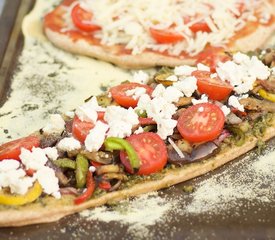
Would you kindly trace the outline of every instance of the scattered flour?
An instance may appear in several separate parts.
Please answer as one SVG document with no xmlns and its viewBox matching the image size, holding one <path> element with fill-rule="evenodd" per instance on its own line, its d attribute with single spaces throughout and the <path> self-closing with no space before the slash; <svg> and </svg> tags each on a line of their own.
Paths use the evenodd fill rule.
<svg viewBox="0 0 275 240">
<path fill-rule="evenodd" d="M 243 207 L 243 200 L 251 203 L 259 202 L 264 205 L 270 203 L 274 199 L 275 191 L 274 178 L 275 180 L 275 151 L 271 151 L 262 156 L 261 156 L 251 161 L 252 153 L 243 159 L 241 161 L 226 167 L 226 169 L 220 173 L 214 175 L 206 180 L 201 182 L 196 187 L 196 191 L 192 195 L 192 200 L 190 204 L 186 205 L 185 212 L 190 214 L 213 213 L 221 213 L 226 210 L 234 208 L 237 215 L 238 209 Z M 240 171 L 236 171 L 236 169 L 240 169 Z"/>
<path fill-rule="evenodd" d="M 119 203 L 119 205 L 112 207 L 104 206 L 89 210 L 85 210 L 79 214 L 88 220 L 96 220 L 107 223 L 114 221 L 116 221 L 123 225 L 129 225 L 127 232 L 134 234 L 137 238 L 137 234 L 139 234 L 139 237 L 148 236 L 149 232 L 148 227 L 154 225 L 158 222 L 163 222 L 167 220 L 167 213 L 172 210 L 175 206 L 176 202 L 170 201 L 160 196 L 159 196 L 157 192 L 153 192 L 151 193 L 145 194 L 132 200 L 124 200 Z"/>
</svg>

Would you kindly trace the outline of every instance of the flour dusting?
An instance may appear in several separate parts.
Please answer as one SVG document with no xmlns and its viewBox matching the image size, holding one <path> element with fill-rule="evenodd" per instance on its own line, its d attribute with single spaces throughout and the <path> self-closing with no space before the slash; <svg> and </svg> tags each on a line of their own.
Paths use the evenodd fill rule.
<svg viewBox="0 0 275 240">
<path fill-rule="evenodd" d="M 263 156 L 257 157 L 255 161 L 251 160 L 252 154 L 250 154 L 239 162 L 234 164 L 221 173 L 215 175 L 206 180 L 201 182 L 196 186 L 196 190 L 192 195 L 192 200 L 190 204 L 186 206 L 185 212 L 190 214 L 215 213 L 220 213 L 229 209 L 235 208 L 235 213 L 238 214 L 238 209 L 244 207 L 243 202 L 245 200 L 247 204 L 252 204 L 259 202 L 264 205 L 269 203 L 274 199 L 275 191 L 274 178 L 275 180 L 275 151 L 270 151 Z M 234 167 L 235 171 L 232 171 L 232 167 Z M 236 171 L 236 169 L 240 169 L 240 171 Z"/>
<path fill-rule="evenodd" d="M 151 193 L 145 194 L 132 200 L 126 200 L 120 201 L 118 205 L 112 206 L 104 206 L 89 210 L 85 210 L 79 214 L 90 221 L 92 220 L 96 220 L 107 223 L 114 221 L 118 222 L 123 225 L 129 225 L 128 232 L 131 233 L 135 233 L 136 237 L 138 233 L 145 236 L 149 235 L 148 227 L 167 220 L 167 213 L 172 210 L 175 206 L 176 202 L 170 201 L 160 196 L 159 196 L 157 192 L 153 192 Z"/>
</svg>

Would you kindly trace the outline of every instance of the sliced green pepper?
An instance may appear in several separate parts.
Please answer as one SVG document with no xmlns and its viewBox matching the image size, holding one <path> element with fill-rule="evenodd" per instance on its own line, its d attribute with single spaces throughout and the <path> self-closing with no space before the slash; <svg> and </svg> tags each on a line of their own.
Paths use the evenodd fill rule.
<svg viewBox="0 0 275 240">
<path fill-rule="evenodd" d="M 89 163 L 87 158 L 80 154 L 78 154 L 76 160 L 76 167 L 75 171 L 76 181 L 76 187 L 78 188 L 82 188 L 84 187 L 86 183 L 86 179 L 87 173 L 89 170 Z"/>
<path fill-rule="evenodd" d="M 135 150 L 131 144 L 126 140 L 120 138 L 114 137 L 107 137 L 104 143 L 105 147 L 105 149 L 109 151 L 118 150 L 125 150 L 128 156 L 130 163 L 131 166 L 134 171 L 138 171 L 138 170 L 140 167 L 140 160 Z"/>
<path fill-rule="evenodd" d="M 263 89 L 260 89 L 258 92 L 260 96 L 267 100 L 274 102 L 275 102 L 275 94 L 271 93 L 268 92 Z"/>
<path fill-rule="evenodd" d="M 24 205 L 25 204 L 30 203 L 36 200 L 42 193 L 42 188 L 38 181 L 36 181 L 31 189 L 29 189 L 27 193 L 24 195 L 20 195 L 4 194 L 0 194 L 0 204 L 14 206 Z"/>
<path fill-rule="evenodd" d="M 59 167 L 64 168 L 76 169 L 76 161 L 74 161 L 68 158 L 60 158 L 62 159 L 58 159 L 52 162 L 54 163 L 54 164 Z"/>
</svg>

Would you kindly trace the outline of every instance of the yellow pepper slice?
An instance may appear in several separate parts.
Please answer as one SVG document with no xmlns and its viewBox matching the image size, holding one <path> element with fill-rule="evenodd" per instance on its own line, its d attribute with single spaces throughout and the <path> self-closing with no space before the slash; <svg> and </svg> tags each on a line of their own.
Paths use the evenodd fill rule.
<svg viewBox="0 0 275 240">
<path fill-rule="evenodd" d="M 4 194 L 0 194 L 0 204 L 13 206 L 17 206 L 22 205 L 33 202 L 35 200 L 40 196 L 42 192 L 42 188 L 38 181 L 36 181 L 33 187 L 30 189 L 28 191 L 25 195 L 18 195 Z"/>
<path fill-rule="evenodd" d="M 273 102 L 275 102 L 275 94 L 270 93 L 264 90 L 265 89 L 260 89 L 258 92 L 261 97 L 263 97 L 263 98 Z"/>
</svg>

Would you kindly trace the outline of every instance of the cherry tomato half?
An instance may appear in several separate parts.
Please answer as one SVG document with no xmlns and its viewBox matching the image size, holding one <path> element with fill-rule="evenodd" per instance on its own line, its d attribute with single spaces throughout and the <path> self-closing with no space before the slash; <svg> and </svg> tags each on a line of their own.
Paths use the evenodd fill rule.
<svg viewBox="0 0 275 240">
<path fill-rule="evenodd" d="M 199 142 L 210 141 L 216 139 L 220 134 L 222 132 L 225 120 L 225 117 L 221 109 L 217 106 L 211 103 L 203 103 L 195 105 L 190 107 L 183 111 L 178 120 L 177 128 L 183 138 L 191 142 Z"/>
<path fill-rule="evenodd" d="M 88 12 L 82 8 L 81 8 L 79 4 L 78 4 L 74 6 L 71 13 L 71 17 L 73 22 L 76 27 L 83 31 L 90 32 L 96 31 L 101 29 L 101 27 L 97 25 L 92 23 L 93 15 L 91 12 Z"/>
<path fill-rule="evenodd" d="M 197 79 L 197 86 L 200 93 L 204 93 L 208 95 L 210 99 L 219 101 L 224 100 L 228 98 L 233 89 L 233 87 L 228 83 L 223 81 L 218 77 L 212 78 L 210 77 L 211 73 L 206 71 L 201 71 L 197 70 L 192 73 L 192 76 L 195 76 Z"/>
<path fill-rule="evenodd" d="M 7 159 L 11 159 L 20 160 L 19 156 L 21 153 L 21 148 L 24 148 L 30 150 L 33 148 L 31 147 L 39 147 L 40 143 L 40 141 L 39 137 L 35 136 L 30 136 L 26 137 L 15 140 L 5 143 L 4 144 L 0 146 L 0 160 Z"/>
<path fill-rule="evenodd" d="M 197 22 L 192 25 L 189 27 L 191 31 L 195 33 L 200 31 L 203 32 L 209 32 L 207 33 L 211 32 L 211 30 L 206 22 L 202 21 L 198 22 Z"/>
<path fill-rule="evenodd" d="M 163 140 L 155 133 L 149 132 L 137 134 L 132 135 L 126 139 L 133 147 L 137 153 L 141 161 L 141 165 L 138 174 L 141 175 L 148 175 L 152 173 L 155 173 L 163 169 L 167 162 L 167 151 L 166 146 Z M 121 161 L 125 167 L 128 172 L 133 173 L 129 162 L 128 157 L 125 151 L 120 151 L 120 157 Z"/>
<path fill-rule="evenodd" d="M 182 35 L 171 29 L 167 29 L 161 30 L 153 28 L 150 28 L 150 32 L 151 36 L 155 39 L 156 42 L 162 44 L 166 44 L 175 43 L 180 41 L 184 39 L 184 38 Z"/>
<path fill-rule="evenodd" d="M 134 89 L 138 87 L 142 87 L 146 89 L 146 93 L 149 95 L 151 95 L 153 91 L 153 89 L 147 85 L 138 83 L 124 83 L 117 86 L 110 88 L 110 92 L 113 98 L 120 106 L 127 107 L 136 107 L 138 102 L 138 99 L 134 99 L 132 96 L 128 96 L 126 95 L 126 91 L 129 90 Z"/>
<path fill-rule="evenodd" d="M 72 128 L 72 132 L 73 136 L 81 142 L 84 143 L 84 142 L 86 138 L 89 133 L 90 130 L 94 127 L 94 123 L 90 122 L 82 121 L 76 116 L 75 116 L 73 121 Z"/>
<path fill-rule="evenodd" d="M 210 67 L 211 72 L 215 72 L 218 62 L 225 62 L 231 59 L 230 58 L 228 55 L 227 55 L 222 47 L 207 47 L 206 49 L 199 54 L 198 54 L 196 62 L 196 64 L 201 63 L 206 65 Z"/>
</svg>

